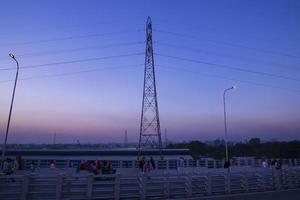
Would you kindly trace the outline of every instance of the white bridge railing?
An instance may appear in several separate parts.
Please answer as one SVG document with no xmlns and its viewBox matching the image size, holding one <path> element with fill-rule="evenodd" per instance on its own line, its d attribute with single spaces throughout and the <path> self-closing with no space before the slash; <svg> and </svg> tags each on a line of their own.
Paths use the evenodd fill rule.
<svg viewBox="0 0 300 200">
<path fill-rule="evenodd" d="M 33 200 L 42 200 L 89 199 L 169 199 L 220 195 L 244 193 L 249 193 L 266 191 L 292 189 L 300 188 L 300 168 L 289 168 L 280 170 L 262 169 L 243 171 L 229 172 L 224 170 L 209 172 L 210 171 L 176 174 L 155 174 L 123 176 L 119 174 L 107 175 L 77 174 L 46 174 L 0 175 L 0 199 L 13 200 L 19 199 L 24 200 L 28 199 Z"/>
</svg>

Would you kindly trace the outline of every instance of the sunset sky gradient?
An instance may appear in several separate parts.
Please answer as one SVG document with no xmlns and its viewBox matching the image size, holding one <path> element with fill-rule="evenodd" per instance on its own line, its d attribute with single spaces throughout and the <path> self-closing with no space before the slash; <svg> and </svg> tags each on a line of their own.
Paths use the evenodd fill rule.
<svg viewBox="0 0 300 200">
<path fill-rule="evenodd" d="M 224 137 L 222 92 L 234 84 L 238 85 L 238 89 L 227 94 L 228 122 L 229 140 L 244 140 L 253 137 L 260 137 L 264 140 L 278 139 L 287 140 L 300 139 L 300 1 L 292 0 L 217 1 L 198 1 L 194 0 L 184 1 L 142 1 L 138 0 L 126 1 L 73 1 L 69 0 L 45 1 L 0 1 L 0 139 L 3 141 L 15 73 L 14 70 L 1 70 L 7 68 L 15 68 L 15 64 L 7 53 L 13 52 L 20 63 L 20 67 L 92 58 L 137 54 L 111 59 L 101 59 L 92 61 L 44 66 L 20 70 L 8 143 L 52 143 L 54 133 L 57 132 L 57 143 L 90 142 L 123 142 L 124 130 L 128 129 L 128 138 L 130 142 L 138 142 L 142 99 L 145 41 L 145 27 L 147 16 L 151 16 L 153 24 L 154 53 L 230 66 L 288 77 L 295 80 L 288 80 L 227 69 L 205 64 L 181 60 L 155 55 L 158 99 L 163 139 L 165 127 L 168 131 L 168 137 L 171 141 L 208 140 Z M 52 54 L 35 55 L 44 52 L 116 44 L 131 44 Z M 69 38 L 64 40 L 37 42 L 31 42 L 56 38 Z M 95 36 L 71 39 L 68 37 L 99 34 Z M 60 74 L 83 71 L 94 70 L 70 75 L 58 76 Z M 176 34 L 166 34 L 161 31 L 168 31 Z M 23 54 L 36 54 L 32 56 Z"/>
</svg>

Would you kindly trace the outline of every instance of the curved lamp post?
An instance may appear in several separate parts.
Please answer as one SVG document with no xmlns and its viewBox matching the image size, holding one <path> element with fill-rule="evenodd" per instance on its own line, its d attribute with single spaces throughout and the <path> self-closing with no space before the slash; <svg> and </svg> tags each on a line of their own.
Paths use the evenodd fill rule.
<svg viewBox="0 0 300 200">
<path fill-rule="evenodd" d="M 15 79 L 13 91 L 10 107 L 8 119 L 7 125 L 6 129 L 5 138 L 2 150 L 2 163 L 4 162 L 5 156 L 6 147 L 8 135 L 9 132 L 10 122 L 12 111 L 14 99 L 15 93 L 17 82 L 19 70 L 19 64 L 17 60 L 16 59 L 14 54 L 10 53 L 9 56 L 15 61 L 17 65 L 17 69 Z"/>
<path fill-rule="evenodd" d="M 231 90 L 238 88 L 235 85 L 231 87 L 224 90 L 223 97 L 224 113 L 224 118 L 225 134 L 225 147 L 226 159 L 227 163 L 229 161 L 228 154 L 228 146 L 227 142 L 228 144 L 227 132 L 227 128 L 226 113 L 226 103 L 225 98 L 226 92 L 230 91 Z"/>
</svg>

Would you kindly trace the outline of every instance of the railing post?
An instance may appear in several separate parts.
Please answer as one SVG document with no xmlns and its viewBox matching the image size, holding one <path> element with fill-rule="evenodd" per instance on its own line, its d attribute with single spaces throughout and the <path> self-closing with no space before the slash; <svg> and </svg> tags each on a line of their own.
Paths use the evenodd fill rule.
<svg viewBox="0 0 300 200">
<path fill-rule="evenodd" d="M 243 173 L 242 178 L 244 185 L 245 192 L 248 192 L 249 190 L 248 174 L 247 172 L 244 172 L 244 175 Z"/>
<path fill-rule="evenodd" d="M 93 183 L 93 177 L 94 179 L 93 174 L 89 174 L 87 178 L 87 199 L 90 200 L 92 199 L 92 195 Z"/>
<path fill-rule="evenodd" d="M 261 175 L 257 173 L 256 175 L 258 178 L 258 183 L 259 181 L 261 185 L 261 189 L 264 191 L 266 191 L 266 183 L 265 179 L 264 174 Z"/>
<path fill-rule="evenodd" d="M 300 186 L 300 170 L 298 169 L 296 169 L 295 172 L 296 175 L 295 176 L 296 181 L 295 182 L 295 186 L 298 187 Z"/>
<path fill-rule="evenodd" d="M 63 179 L 64 174 L 59 174 L 57 177 L 56 192 L 56 200 L 61 200 L 62 196 Z"/>
<path fill-rule="evenodd" d="M 169 160 L 166 160 L 166 169 L 168 172 L 169 168 Z"/>
<path fill-rule="evenodd" d="M 120 198 L 120 175 L 118 172 L 115 176 L 115 180 L 114 191 L 114 198 L 115 200 L 119 200 Z"/>
<path fill-rule="evenodd" d="M 27 200 L 29 190 L 30 178 L 30 174 L 26 174 L 25 176 L 24 174 L 24 178 L 22 186 L 22 190 L 21 197 L 20 199 L 23 200 Z"/>
<path fill-rule="evenodd" d="M 141 200 L 145 200 L 146 198 L 146 182 L 145 175 L 143 174 L 139 176 L 139 184 L 140 198 Z"/>
<path fill-rule="evenodd" d="M 192 195 L 192 177 L 190 173 L 188 174 L 186 174 L 185 177 L 185 190 L 187 194 L 188 197 L 191 197 Z"/>
<path fill-rule="evenodd" d="M 212 178 L 210 174 L 207 174 L 207 194 L 210 195 L 212 194 Z"/>
<path fill-rule="evenodd" d="M 281 185 L 280 180 L 281 173 L 280 172 L 282 171 L 273 170 L 273 183 L 274 189 L 279 190 L 281 189 Z"/>
<path fill-rule="evenodd" d="M 283 182 L 282 182 L 284 174 L 282 169 L 280 169 L 279 171 L 278 169 L 277 178 L 277 188 L 278 190 L 282 189 L 283 185 Z"/>
<path fill-rule="evenodd" d="M 287 170 L 286 169 L 282 169 L 280 174 L 281 174 L 281 183 L 282 187 L 286 189 L 289 188 L 289 177 L 288 177 L 289 175 Z"/>
<path fill-rule="evenodd" d="M 230 177 L 231 179 L 229 169 L 227 172 L 227 175 L 225 175 L 225 182 L 226 186 L 225 187 L 228 194 L 232 193 L 231 192 L 231 187 L 230 183 L 231 185 Z"/>
<path fill-rule="evenodd" d="M 168 174 L 166 173 L 164 173 L 164 194 L 165 198 L 169 198 L 169 186 L 170 184 L 169 183 Z"/>
<path fill-rule="evenodd" d="M 294 171 L 291 169 L 289 169 L 288 172 L 288 178 L 287 176 L 288 180 L 288 185 L 289 189 L 297 187 L 296 186 L 296 185 L 293 184 L 296 182 L 297 182 L 297 176 L 296 172 L 294 177 Z"/>
</svg>

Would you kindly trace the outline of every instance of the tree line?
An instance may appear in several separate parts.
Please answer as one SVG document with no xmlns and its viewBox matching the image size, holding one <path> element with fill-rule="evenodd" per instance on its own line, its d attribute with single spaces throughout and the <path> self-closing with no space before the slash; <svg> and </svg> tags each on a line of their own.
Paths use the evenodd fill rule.
<svg viewBox="0 0 300 200">
<path fill-rule="evenodd" d="M 300 158 L 300 141 L 294 140 L 296 141 L 279 141 L 261 142 L 259 138 L 253 138 L 246 142 L 230 143 L 229 142 L 228 149 L 230 157 L 247 156 L 253 156 L 259 158 Z M 168 148 L 188 148 L 191 152 L 191 153 L 194 158 L 205 157 L 211 157 L 217 159 L 221 159 L 225 157 L 225 142 L 222 140 L 215 140 L 213 144 L 208 144 L 200 141 L 196 141 L 177 143 L 168 144 Z"/>
</svg>

